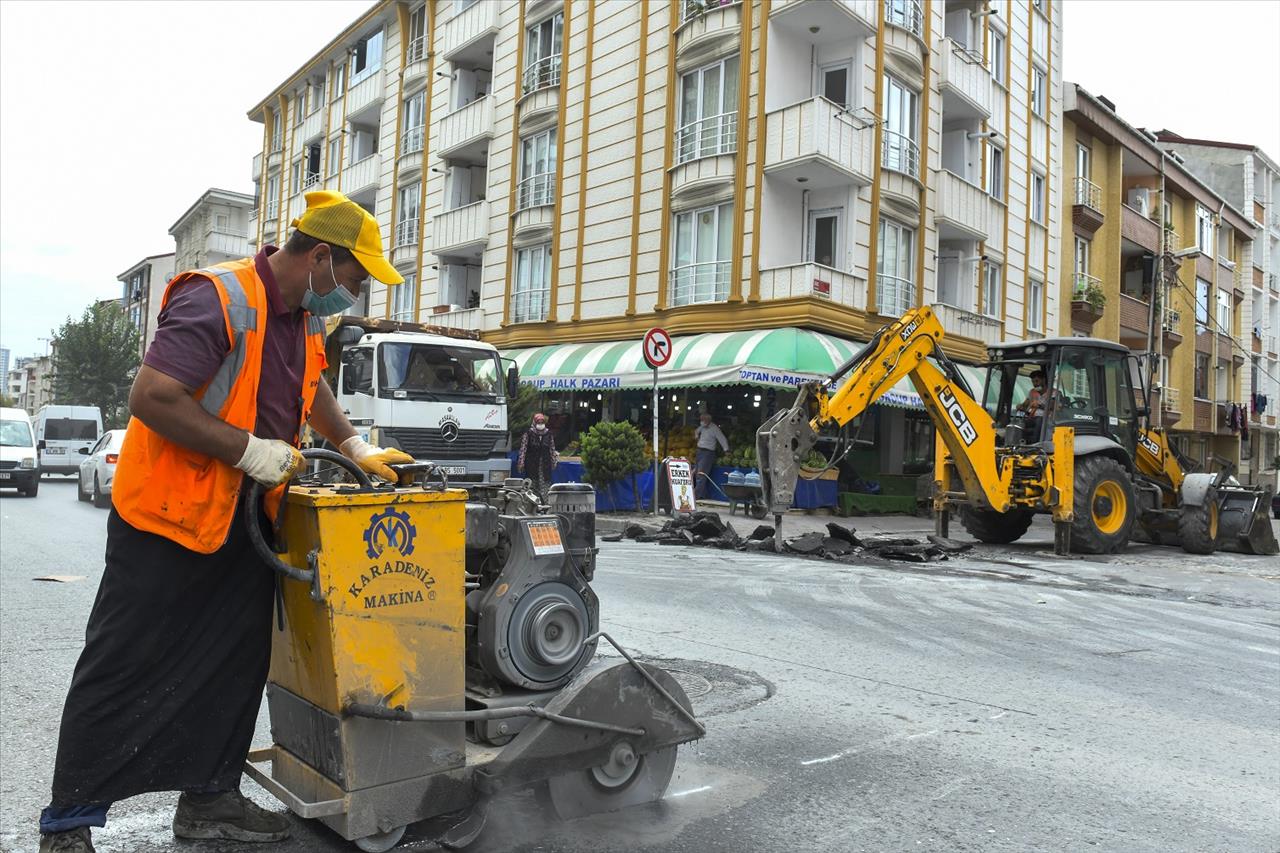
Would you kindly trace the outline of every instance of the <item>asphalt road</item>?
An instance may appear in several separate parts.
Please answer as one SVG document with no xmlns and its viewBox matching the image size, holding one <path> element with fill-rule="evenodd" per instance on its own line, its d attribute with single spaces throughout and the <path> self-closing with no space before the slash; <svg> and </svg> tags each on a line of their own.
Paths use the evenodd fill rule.
<svg viewBox="0 0 1280 853">
<path fill-rule="evenodd" d="M 1028 542 L 933 566 L 857 566 L 636 544 L 604 545 L 597 577 L 604 627 L 630 648 L 679 671 L 709 729 L 706 739 L 682 749 L 669 795 L 662 804 L 560 825 L 543 818 L 532 797 L 518 797 L 498 810 L 474 850 L 480 853 L 639 851 L 1273 851 L 1280 849 L 1280 560 L 1227 555 L 1195 559 L 1175 550 L 1146 547 L 1105 561 L 1055 560 L 1045 531 L 1036 528 Z M 0 508 L 0 850 L 34 851 L 36 814 L 47 798 L 59 713 L 101 570 L 106 513 L 76 502 L 74 481 L 51 480 L 33 501 L 2 492 Z M 263 850 L 253 846 L 175 843 L 168 829 L 175 796 L 163 793 L 121 803 L 95 839 L 102 853 Z M 293 840 L 271 848 L 290 852 L 354 850 L 323 828 L 298 821 Z M 402 849 L 436 849 L 413 828 Z M 83 577 L 67 583 L 34 581 L 49 574 Z M 245 789 L 267 804 L 267 795 L 247 782 Z M 265 713 L 257 742 L 268 743 Z"/>
</svg>

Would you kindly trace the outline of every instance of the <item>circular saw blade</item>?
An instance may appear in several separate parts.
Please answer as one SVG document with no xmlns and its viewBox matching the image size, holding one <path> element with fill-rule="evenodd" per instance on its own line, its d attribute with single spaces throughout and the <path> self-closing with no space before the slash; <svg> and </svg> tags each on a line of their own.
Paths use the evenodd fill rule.
<svg viewBox="0 0 1280 853">
<path fill-rule="evenodd" d="M 592 769 L 582 770 L 551 778 L 545 784 L 550 806 L 561 819 L 568 820 L 656 801 L 665 793 L 673 774 L 678 747 L 672 746 L 639 756 L 639 764 L 625 784 L 611 787 L 601 784 Z"/>
</svg>

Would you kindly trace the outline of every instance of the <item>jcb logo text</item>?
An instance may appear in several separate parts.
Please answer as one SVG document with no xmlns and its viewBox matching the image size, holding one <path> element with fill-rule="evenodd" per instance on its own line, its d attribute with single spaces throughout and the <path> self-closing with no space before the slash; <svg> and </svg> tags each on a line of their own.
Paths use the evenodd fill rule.
<svg viewBox="0 0 1280 853">
<path fill-rule="evenodd" d="M 977 437 L 976 430 L 967 416 L 962 406 L 949 386 L 946 386 L 939 391 L 939 399 L 952 423 L 957 427 L 960 436 L 966 446 L 972 445 Z"/>
</svg>

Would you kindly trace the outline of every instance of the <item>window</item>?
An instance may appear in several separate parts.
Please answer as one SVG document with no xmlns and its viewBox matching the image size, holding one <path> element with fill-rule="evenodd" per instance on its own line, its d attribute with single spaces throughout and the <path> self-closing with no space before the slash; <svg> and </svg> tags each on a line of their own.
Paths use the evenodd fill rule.
<svg viewBox="0 0 1280 853">
<path fill-rule="evenodd" d="M 1027 329 L 1033 331 L 1042 331 L 1042 320 L 1044 309 L 1044 282 L 1033 277 L 1028 279 L 1027 298 Z"/>
<path fill-rule="evenodd" d="M 822 210 L 809 211 L 809 237 L 807 252 L 809 261 L 836 269 L 844 269 L 841 244 L 841 222 L 843 215 L 843 208 L 830 208 Z"/>
<path fill-rule="evenodd" d="M 1213 257 L 1214 251 L 1214 234 L 1213 215 L 1208 209 L 1197 205 L 1196 212 L 1196 245 L 1207 257 Z"/>
<path fill-rule="evenodd" d="M 846 109 L 850 108 L 852 103 L 851 98 L 852 65 L 848 60 L 825 66 L 820 69 L 820 94 L 829 101 Z"/>
<path fill-rule="evenodd" d="M 1006 44 L 1005 35 L 993 27 L 990 31 L 991 42 L 990 65 L 994 80 L 1002 86 L 1007 86 L 1006 73 Z"/>
<path fill-rule="evenodd" d="M 1091 242 L 1079 236 L 1075 237 L 1074 271 L 1078 274 L 1088 274 L 1090 267 L 1089 259 Z"/>
<path fill-rule="evenodd" d="M 1031 176 L 1030 197 L 1030 213 L 1032 221 L 1043 225 L 1046 224 L 1045 214 L 1046 210 L 1046 201 L 1045 194 L 1046 186 L 1045 177 L 1037 172 L 1033 172 Z"/>
<path fill-rule="evenodd" d="M 735 55 L 716 63 L 690 72 L 682 76 L 680 83 L 680 100 L 676 143 L 678 164 L 698 158 L 736 152 L 738 81 L 739 58 Z"/>
<path fill-rule="evenodd" d="M 420 92 L 405 101 L 404 110 L 402 145 L 402 154 L 408 154 L 422 151 L 424 146 L 425 132 L 424 122 L 425 118 L 425 92 Z"/>
<path fill-rule="evenodd" d="M 371 75 L 381 67 L 383 50 L 383 30 L 378 30 L 357 43 L 352 51 L 352 70 L 350 84 L 354 86 Z"/>
<path fill-rule="evenodd" d="M 335 101 L 343 96 L 346 86 L 346 64 L 340 63 L 334 67 L 332 75 L 332 81 L 331 98 Z"/>
<path fill-rule="evenodd" d="M 398 321 L 411 322 L 415 318 L 418 295 L 417 277 L 415 273 L 404 274 L 404 283 L 390 287 L 390 319 Z"/>
<path fill-rule="evenodd" d="M 988 193 L 993 198 L 1002 200 L 1004 196 L 1004 150 L 990 143 L 987 147 L 987 173 Z"/>
<path fill-rule="evenodd" d="M 414 245 L 418 239 L 419 206 L 421 186 L 420 182 L 415 182 L 399 189 L 397 199 L 397 222 L 394 245 L 397 247 Z"/>
<path fill-rule="evenodd" d="M 425 31 L 426 7 L 424 3 L 410 13 L 408 32 L 408 41 L 405 64 L 423 60 L 426 56 L 425 43 Z"/>
<path fill-rule="evenodd" d="M 525 94 L 541 89 L 559 85 L 562 47 L 563 14 L 558 14 L 528 28 L 526 35 L 527 42 L 523 83 L 523 90 Z"/>
<path fill-rule="evenodd" d="M 342 141 L 341 137 L 335 137 L 329 141 L 328 147 L 327 164 L 327 172 L 329 176 L 334 176 L 341 170 L 341 161 Z"/>
<path fill-rule="evenodd" d="M 279 207 L 280 181 L 280 174 L 274 174 L 269 176 L 267 181 L 265 217 L 268 219 L 275 218 L 278 214 Z"/>
<path fill-rule="evenodd" d="M 230 218 L 228 214 L 222 213 L 214 213 L 214 230 L 218 232 L 225 233 L 229 231 L 230 224 L 229 221 Z"/>
<path fill-rule="evenodd" d="M 1223 334 L 1231 334 L 1232 328 L 1232 298 L 1230 292 L 1225 289 L 1217 289 L 1216 294 L 1216 321 L 1217 331 Z"/>
<path fill-rule="evenodd" d="M 290 173 L 290 180 L 291 194 L 296 194 L 300 189 L 302 177 L 303 165 L 303 158 L 299 158 L 291 164 Z"/>
<path fill-rule="evenodd" d="M 312 78 L 309 82 L 308 87 L 308 110 L 309 114 L 314 113 L 324 106 L 324 84 L 323 79 Z"/>
<path fill-rule="evenodd" d="M 918 173 L 917 116 L 917 94 L 891 75 L 885 74 L 885 115 L 882 158 L 884 167 L 915 177 Z"/>
<path fill-rule="evenodd" d="M 1210 357 L 1208 353 L 1195 353 L 1194 382 L 1193 392 L 1195 397 L 1206 399 L 1210 396 L 1208 386 Z"/>
<path fill-rule="evenodd" d="M 302 89 L 297 91 L 291 102 L 295 126 L 301 125 L 305 118 L 307 113 L 306 104 L 306 89 Z"/>
<path fill-rule="evenodd" d="M 272 115 L 272 123 L 270 139 L 270 151 L 273 153 L 282 150 L 283 144 L 283 138 L 281 130 L 282 126 L 282 118 L 280 110 L 276 110 Z"/>
<path fill-rule="evenodd" d="M 1197 327 L 1197 333 L 1206 331 L 1209 321 L 1209 298 L 1210 284 L 1205 279 L 1196 278 L 1196 293 L 1195 316 Z"/>
<path fill-rule="evenodd" d="M 548 306 L 551 271 L 551 248 L 549 243 L 516 250 L 516 279 L 513 295 L 512 316 L 514 322 L 539 322 L 546 319 Z"/>
<path fill-rule="evenodd" d="M 885 0 L 885 18 L 886 22 L 908 30 L 917 35 L 922 35 L 923 14 L 920 0 Z"/>
<path fill-rule="evenodd" d="M 1033 67 L 1030 100 L 1032 112 L 1042 118 L 1046 118 L 1046 85 L 1045 72 L 1038 67 Z"/>
<path fill-rule="evenodd" d="M 982 314 L 991 317 L 999 317 L 1001 313 L 1003 298 L 1002 277 L 1003 269 L 1001 264 L 988 261 L 984 265 L 982 304 Z"/>
<path fill-rule="evenodd" d="M 1074 239 L 1074 271 L 1072 300 L 1087 300 L 1089 287 L 1097 281 L 1090 274 L 1090 256 L 1091 242 L 1077 235 Z"/>
<path fill-rule="evenodd" d="M 674 306 L 706 302 L 723 301 L 728 296 L 731 261 L 733 203 L 728 203 L 681 213 L 675 216 L 675 249 L 674 266 L 671 272 L 671 301 Z"/>
<path fill-rule="evenodd" d="M 351 142 L 349 159 L 353 165 L 377 153 L 377 128 L 352 124 L 350 134 Z"/>
<path fill-rule="evenodd" d="M 889 219 L 882 219 L 879 224 L 876 277 L 877 305 L 878 313 L 894 317 L 898 317 L 907 311 L 915 301 L 914 268 L 914 230 Z"/>
<path fill-rule="evenodd" d="M 543 132 L 521 140 L 520 182 L 518 186 L 518 210 L 554 203 L 553 193 L 555 178 L 557 138 L 555 128 L 551 128 Z"/>
</svg>

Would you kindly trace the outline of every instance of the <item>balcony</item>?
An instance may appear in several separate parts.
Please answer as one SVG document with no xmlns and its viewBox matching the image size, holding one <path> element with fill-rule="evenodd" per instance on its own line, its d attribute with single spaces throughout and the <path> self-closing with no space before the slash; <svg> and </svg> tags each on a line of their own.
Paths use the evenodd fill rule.
<svg viewBox="0 0 1280 853">
<path fill-rule="evenodd" d="M 883 132 L 882 168 L 897 172 L 918 180 L 919 176 L 919 148 L 916 142 L 907 135 L 886 129 Z"/>
<path fill-rule="evenodd" d="M 381 159 L 379 154 L 375 153 L 345 168 L 341 176 L 341 191 L 349 197 L 363 191 L 376 188 L 379 184 L 381 173 Z"/>
<path fill-rule="evenodd" d="M 428 54 L 425 36 L 420 36 L 409 42 L 406 50 L 403 82 L 406 89 L 410 89 L 417 86 L 426 77 L 428 69 Z"/>
<path fill-rule="evenodd" d="M 363 79 L 349 88 L 346 94 L 346 116 L 351 117 L 371 106 L 382 102 L 385 95 L 385 86 L 382 67 L 375 69 Z"/>
<path fill-rule="evenodd" d="M 419 222 L 416 213 L 412 217 L 401 220 L 395 226 L 391 260 L 393 265 L 399 268 L 410 268 L 416 265 L 419 241 Z"/>
<path fill-rule="evenodd" d="M 940 239 L 965 239 L 986 240 L 994 224 L 993 203 L 989 195 L 981 189 L 951 172 L 945 170 L 937 172 L 937 198 L 934 222 L 938 225 Z"/>
<path fill-rule="evenodd" d="M 1259 290 L 1264 290 L 1266 278 L 1263 270 L 1257 265 L 1259 261 L 1255 260 L 1252 270 L 1252 283 L 1253 287 Z"/>
<path fill-rule="evenodd" d="M 557 113 L 560 105 L 559 68 L 557 63 L 556 70 L 556 84 L 538 87 L 531 90 L 526 88 L 525 93 L 518 102 L 517 112 L 522 131 L 529 131 L 529 124 L 545 119 L 552 120 Z M 526 71 L 526 83 L 528 76 L 528 71 Z M 558 56 L 553 59 L 559 60 Z"/>
<path fill-rule="evenodd" d="M 1073 226 L 1089 234 L 1095 233 L 1104 221 L 1104 215 L 1102 209 L 1102 196 L 1100 187 L 1082 176 L 1074 179 L 1074 195 L 1072 211 Z"/>
<path fill-rule="evenodd" d="M 421 172 L 426 132 L 425 126 L 417 126 L 406 129 L 401 137 L 400 153 L 397 159 L 397 173 L 401 180 L 411 179 Z"/>
<path fill-rule="evenodd" d="M 884 39 L 885 49 L 919 74 L 923 73 L 925 55 L 929 50 L 923 39 L 924 10 L 922 0 L 883 0 L 886 27 Z"/>
<path fill-rule="evenodd" d="M 230 258 L 242 258 L 250 255 L 248 238 L 243 235 L 212 231 L 207 236 L 205 246 L 206 252 L 210 255 L 220 255 Z"/>
<path fill-rule="evenodd" d="M 765 170 L 769 175 L 806 184 L 805 189 L 818 189 L 845 186 L 866 186 L 871 183 L 872 137 L 869 123 L 822 97 L 816 97 L 767 114 Z M 695 141 L 678 137 L 678 141 L 693 147 Z"/>
<path fill-rule="evenodd" d="M 863 310 L 866 302 L 866 283 L 865 279 L 815 263 L 802 263 L 788 266 L 762 269 L 759 274 L 760 300 L 767 301 L 803 297 L 817 297 L 829 300 L 833 303 Z"/>
<path fill-rule="evenodd" d="M 949 336 L 958 335 L 981 342 L 987 347 L 1001 342 L 1003 335 L 1003 323 L 1000 319 L 969 311 L 944 303 L 936 303 L 932 307 L 936 316 Z"/>
<path fill-rule="evenodd" d="M 484 327 L 484 310 L 480 308 L 455 308 L 451 306 L 437 306 L 437 307 L 451 310 L 440 310 L 428 315 L 423 315 L 420 321 L 429 325 L 469 331 L 481 331 Z"/>
<path fill-rule="evenodd" d="M 740 40 L 742 8 L 740 0 L 672 0 L 673 7 L 678 1 L 681 14 L 681 22 L 676 32 L 676 58 L 682 68 L 696 63 L 702 58 L 708 58 Z"/>
<path fill-rule="evenodd" d="M 1255 334 L 1251 336 L 1251 352 L 1256 355 L 1261 355 L 1263 351 L 1263 346 L 1262 337 L 1259 335 Z"/>
<path fill-rule="evenodd" d="M 262 173 L 263 157 L 261 153 L 257 153 L 252 159 L 251 172 L 251 180 L 256 181 L 260 179 Z"/>
<path fill-rule="evenodd" d="M 1269 290 L 1273 293 L 1280 294 L 1280 277 L 1275 273 L 1269 273 L 1267 277 Z"/>
<path fill-rule="evenodd" d="M 510 313 L 512 323 L 544 322 L 547 317 L 550 299 L 549 294 L 549 289 L 536 289 L 513 292 Z"/>
<path fill-rule="evenodd" d="M 1172 228 L 1166 226 L 1162 232 L 1162 241 L 1160 250 L 1165 253 L 1169 253 L 1178 251 L 1183 248 L 1181 235 Z"/>
<path fill-rule="evenodd" d="M 1086 273 L 1076 272 L 1072 274 L 1071 315 L 1073 324 L 1087 327 L 1101 317 L 1105 308 L 1106 297 L 1100 279 Z"/>
<path fill-rule="evenodd" d="M 549 182 L 553 180 L 553 176 L 541 175 L 526 179 L 517 188 L 517 210 L 513 223 L 513 233 L 515 238 L 523 243 L 532 242 L 549 236 L 553 225 L 555 207 L 552 193 L 553 187 L 550 182 L 543 188 L 543 179 Z"/>
<path fill-rule="evenodd" d="M 297 131 L 294 140 L 302 144 L 308 143 L 321 137 L 324 131 L 324 110 L 316 109 L 305 119 Z"/>
<path fill-rule="evenodd" d="M 1181 342 L 1183 338 L 1182 329 L 1182 318 L 1180 312 L 1174 309 L 1165 308 L 1162 325 L 1163 336 L 1167 344 L 1171 346 L 1175 346 Z"/>
<path fill-rule="evenodd" d="M 824 42 L 866 38 L 874 34 L 878 27 L 878 10 L 876 0 L 773 0 L 770 7 L 770 26 L 791 31 L 802 38 L 811 39 L 815 29 L 824 36 Z"/>
<path fill-rule="evenodd" d="M 1278 353 L 1277 336 L 1273 335 L 1265 336 L 1265 349 L 1268 355 L 1272 358 L 1276 358 Z"/>
<path fill-rule="evenodd" d="M 1160 408 L 1165 412 L 1180 413 L 1182 412 L 1179 389 L 1172 386 L 1162 386 L 1159 391 L 1160 395 Z"/>
<path fill-rule="evenodd" d="M 942 38 L 936 43 L 940 59 L 939 88 L 944 100 L 944 111 L 948 117 L 986 119 L 991 117 L 993 100 L 993 80 L 980 53 L 975 53 L 949 38 Z"/>
<path fill-rule="evenodd" d="M 489 237 L 490 215 L 489 203 L 483 200 L 434 216 L 432 252 L 439 256 L 458 256 L 478 259 L 487 245 Z"/>
<path fill-rule="evenodd" d="M 484 96 L 448 114 L 441 119 L 438 131 L 437 154 L 443 158 L 482 163 L 494 134 L 494 97 Z"/>
<path fill-rule="evenodd" d="M 916 303 L 916 287 L 914 282 L 910 279 L 876 273 L 876 313 L 897 319 Z"/>
<path fill-rule="evenodd" d="M 669 301 L 672 306 L 678 306 L 726 301 L 729 293 L 729 282 L 731 271 L 731 262 L 727 260 L 718 260 L 684 265 L 671 270 L 669 276 Z"/>
<path fill-rule="evenodd" d="M 446 61 L 472 67 L 480 66 L 489 67 L 493 61 L 492 52 L 494 39 L 499 29 L 499 11 L 502 4 L 484 1 L 473 4 L 444 23 L 440 41 L 442 58 Z"/>
<path fill-rule="evenodd" d="M 1123 238 L 1153 254 L 1159 254 L 1161 250 L 1161 231 L 1159 226 L 1152 220 L 1127 204 L 1121 204 L 1121 222 L 1120 233 Z M 1073 207 L 1073 220 L 1075 215 Z"/>
<path fill-rule="evenodd" d="M 561 64 L 562 58 L 560 54 L 554 54 L 540 59 L 527 65 L 522 76 L 522 95 L 528 95 L 540 90 L 559 86 L 561 77 Z"/>
</svg>

